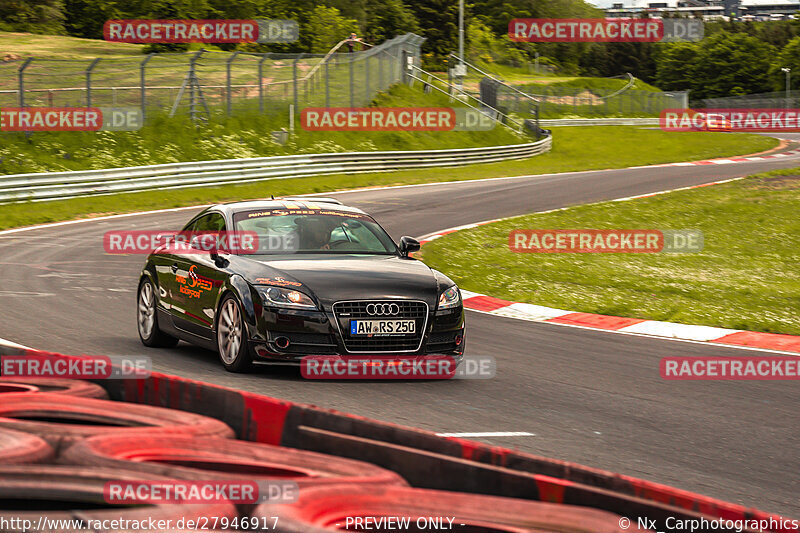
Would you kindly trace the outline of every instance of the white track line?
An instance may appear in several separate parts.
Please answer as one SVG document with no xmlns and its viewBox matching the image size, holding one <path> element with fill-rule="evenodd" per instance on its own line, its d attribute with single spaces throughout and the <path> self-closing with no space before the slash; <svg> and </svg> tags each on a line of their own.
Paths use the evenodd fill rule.
<svg viewBox="0 0 800 533">
<path fill-rule="evenodd" d="M 527 432 L 468 432 L 466 433 L 437 433 L 436 436 L 447 437 L 479 438 L 482 437 L 510 437 L 531 436 L 535 436 L 535 434 Z"/>
</svg>

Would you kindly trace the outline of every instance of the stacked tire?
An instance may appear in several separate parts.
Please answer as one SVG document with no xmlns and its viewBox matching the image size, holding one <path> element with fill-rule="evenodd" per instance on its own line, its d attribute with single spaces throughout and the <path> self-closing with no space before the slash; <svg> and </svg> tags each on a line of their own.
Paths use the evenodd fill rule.
<svg viewBox="0 0 800 533">
<path fill-rule="evenodd" d="M 500 497 L 393 486 L 366 487 L 329 485 L 311 488 L 301 492 L 299 500 L 293 505 L 264 504 L 256 509 L 255 517 L 274 517 L 284 533 L 321 533 L 344 530 L 416 531 L 451 530 L 466 532 L 565 532 L 620 533 L 622 518 L 612 513 L 581 507 Z M 641 531 L 634 522 L 626 531 Z"/>
<path fill-rule="evenodd" d="M 342 530 L 424 531 L 442 529 L 476 532 L 619 532 L 622 518 L 611 513 L 580 507 L 482 495 L 412 488 L 396 473 L 368 463 L 314 452 L 235 440 L 233 429 L 219 420 L 189 412 L 145 405 L 104 400 L 105 392 L 91 383 L 55 380 L 0 380 L 0 504 L 0 533 L 42 529 L 61 532 L 96 529 L 140 532 L 141 528 L 94 526 L 111 520 L 159 522 L 158 531 L 171 531 L 180 520 L 196 520 L 196 529 L 209 532 L 218 521 L 225 530 L 236 529 L 236 520 L 246 519 L 251 531 L 255 522 L 264 530 L 294 533 L 319 533 Z M 259 502 L 238 503 L 220 498 L 199 505 L 183 500 L 168 504 L 146 501 L 131 506 L 109 497 L 105 491 L 110 482 L 156 483 L 161 482 L 258 482 L 290 482 L 298 487 L 294 501 L 278 503 L 262 492 Z M 71 520 L 80 522 L 60 528 L 47 521 L 42 527 L 42 516 L 49 520 Z M 626 531 L 639 531 L 633 523 Z"/>
<path fill-rule="evenodd" d="M 37 392 L 56 393 L 71 396 L 76 396 L 99 399 L 108 399 L 107 392 L 100 386 L 87 381 L 68 379 L 46 378 L 18 378 L 0 377 L 0 394 L 19 392 Z"/>
</svg>

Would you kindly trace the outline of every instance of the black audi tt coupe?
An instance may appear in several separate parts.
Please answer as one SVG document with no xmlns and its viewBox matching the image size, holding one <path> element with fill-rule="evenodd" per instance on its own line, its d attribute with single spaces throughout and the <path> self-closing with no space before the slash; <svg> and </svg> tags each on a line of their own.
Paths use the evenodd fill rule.
<svg viewBox="0 0 800 533">
<path fill-rule="evenodd" d="M 402 236 L 398 245 L 369 214 L 333 199 L 308 197 L 230 203 L 212 206 L 199 213 L 183 228 L 183 233 L 226 235 L 209 249 L 190 239 L 181 246 L 161 246 L 148 256 L 139 281 L 137 315 L 139 337 L 145 346 L 174 346 L 179 339 L 217 351 L 225 368 L 233 372 L 247 371 L 254 361 L 296 363 L 308 355 L 379 356 L 451 355 L 459 359 L 464 349 L 465 319 L 460 291 L 452 280 L 409 255 L 420 248 L 417 240 Z"/>
</svg>

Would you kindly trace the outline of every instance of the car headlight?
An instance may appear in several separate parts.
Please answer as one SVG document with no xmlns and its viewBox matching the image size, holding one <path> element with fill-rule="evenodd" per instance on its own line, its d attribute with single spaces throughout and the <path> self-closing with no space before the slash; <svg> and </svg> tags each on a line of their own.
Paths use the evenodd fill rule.
<svg viewBox="0 0 800 533">
<path fill-rule="evenodd" d="M 316 309 L 317 307 L 313 300 L 306 294 L 296 290 L 271 286 L 269 287 L 260 287 L 259 291 L 266 305 L 272 305 L 282 307 L 308 309 Z"/>
<path fill-rule="evenodd" d="M 457 286 L 454 285 L 446 290 L 440 294 L 438 304 L 438 309 L 444 309 L 456 307 L 461 304 L 461 300 L 459 291 Z"/>
</svg>

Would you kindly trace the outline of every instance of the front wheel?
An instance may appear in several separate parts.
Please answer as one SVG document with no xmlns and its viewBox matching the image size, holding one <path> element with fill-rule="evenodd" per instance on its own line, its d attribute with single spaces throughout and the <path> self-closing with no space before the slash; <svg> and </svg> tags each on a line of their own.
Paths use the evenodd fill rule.
<svg viewBox="0 0 800 533">
<path fill-rule="evenodd" d="M 252 361 L 248 347 L 248 341 L 241 306 L 235 296 L 228 294 L 223 300 L 218 314 L 216 338 L 220 359 L 225 369 L 231 372 L 247 372 L 252 366 Z"/>
<path fill-rule="evenodd" d="M 158 322 L 155 287 L 149 279 L 145 278 L 140 284 L 137 299 L 137 327 L 141 342 L 146 346 L 151 347 L 173 347 L 177 345 L 178 339 L 161 331 L 159 327 Z"/>
</svg>

